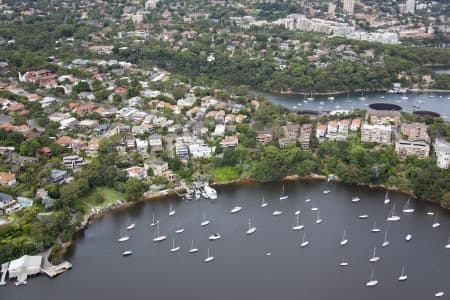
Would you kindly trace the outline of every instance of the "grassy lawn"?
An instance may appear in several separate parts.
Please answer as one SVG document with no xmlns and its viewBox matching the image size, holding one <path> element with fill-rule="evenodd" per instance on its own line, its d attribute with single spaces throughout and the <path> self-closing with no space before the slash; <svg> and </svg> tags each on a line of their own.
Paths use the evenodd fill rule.
<svg viewBox="0 0 450 300">
<path fill-rule="evenodd" d="M 218 168 L 214 169 L 213 174 L 212 173 L 214 181 L 225 181 L 234 180 L 239 178 L 239 172 L 237 168 L 233 167 L 220 167 L 222 168 Z"/>
<path fill-rule="evenodd" d="M 105 206 L 117 200 L 122 200 L 126 199 L 126 195 L 115 190 L 109 187 L 98 187 L 93 190 L 85 197 L 83 197 L 82 201 L 76 201 L 75 206 L 75 210 L 81 210 L 87 212 L 93 207 Z"/>
</svg>

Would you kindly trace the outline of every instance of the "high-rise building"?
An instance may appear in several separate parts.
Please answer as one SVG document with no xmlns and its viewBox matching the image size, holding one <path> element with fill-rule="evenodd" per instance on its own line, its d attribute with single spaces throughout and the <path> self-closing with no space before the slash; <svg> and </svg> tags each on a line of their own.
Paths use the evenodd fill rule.
<svg viewBox="0 0 450 300">
<path fill-rule="evenodd" d="M 415 12 L 415 7 L 416 1 L 414 0 L 406 0 L 406 2 L 405 13 L 409 13 L 414 14 Z"/>
<path fill-rule="evenodd" d="M 349 14 L 354 14 L 354 9 L 356 0 L 344 0 L 343 7 L 344 12 L 348 13 Z"/>
</svg>

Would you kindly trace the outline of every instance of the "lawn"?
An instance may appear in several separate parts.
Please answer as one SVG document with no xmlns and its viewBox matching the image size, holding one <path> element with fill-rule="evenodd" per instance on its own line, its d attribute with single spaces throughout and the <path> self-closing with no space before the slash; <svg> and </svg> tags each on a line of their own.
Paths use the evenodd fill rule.
<svg viewBox="0 0 450 300">
<path fill-rule="evenodd" d="M 214 169 L 213 173 L 213 177 L 214 181 L 216 181 L 220 182 L 234 180 L 239 178 L 240 174 L 239 175 L 239 170 L 235 167 L 220 167 L 222 168 L 218 168 Z"/>
<path fill-rule="evenodd" d="M 82 201 L 77 201 L 75 204 L 75 210 L 89 211 L 93 207 L 105 206 L 117 200 L 122 200 L 126 199 L 126 195 L 115 190 L 109 187 L 97 187 L 90 192 L 87 196 L 83 197 Z"/>
</svg>

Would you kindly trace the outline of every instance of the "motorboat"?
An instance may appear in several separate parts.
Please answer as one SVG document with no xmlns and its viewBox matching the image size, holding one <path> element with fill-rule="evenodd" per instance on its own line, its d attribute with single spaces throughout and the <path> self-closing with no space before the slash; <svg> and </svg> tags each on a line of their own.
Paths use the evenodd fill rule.
<svg viewBox="0 0 450 300">
<path fill-rule="evenodd" d="M 274 210 L 276 211 L 272 211 L 274 212 L 272 213 L 274 216 L 278 216 L 282 214 L 282 211 L 278 210 Z"/>
<path fill-rule="evenodd" d="M 208 185 L 205 185 L 204 188 L 204 190 L 208 198 L 213 200 L 216 199 L 217 199 L 217 191 L 213 188 Z"/>
<path fill-rule="evenodd" d="M 240 212 L 243 208 L 240 206 L 237 206 L 233 207 L 230 211 L 231 214 L 234 214 Z"/>
<path fill-rule="evenodd" d="M 412 239 L 412 235 L 411 234 L 407 234 L 405 237 L 406 242 L 407 241 L 411 241 Z"/>
<path fill-rule="evenodd" d="M 352 200 L 352 202 L 359 202 L 360 200 L 360 198 L 356 196 L 357 197 L 353 197 Z"/>
<path fill-rule="evenodd" d="M 216 234 L 213 234 L 209 236 L 209 240 L 212 241 L 217 240 L 221 238 L 221 235 L 218 233 L 214 233 Z"/>
<path fill-rule="evenodd" d="M 133 254 L 134 253 L 130 250 L 125 250 L 127 251 L 122 252 L 122 256 L 129 256 Z"/>
<path fill-rule="evenodd" d="M 359 218 L 362 219 L 367 219 L 368 217 L 368 215 L 367 214 L 366 214 L 359 215 Z"/>
</svg>

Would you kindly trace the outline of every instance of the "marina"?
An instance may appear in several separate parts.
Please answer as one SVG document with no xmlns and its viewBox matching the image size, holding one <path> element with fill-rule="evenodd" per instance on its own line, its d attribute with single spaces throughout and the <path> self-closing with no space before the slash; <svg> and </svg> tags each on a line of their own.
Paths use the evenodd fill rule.
<svg viewBox="0 0 450 300">
<path fill-rule="evenodd" d="M 41 276 L 31 279 L 26 286 L 18 288 L 11 284 L 0 288 L 0 297 L 10 300 L 33 298 L 56 300 L 62 292 L 70 299 L 90 298 L 123 299 L 131 288 L 137 297 L 151 296 L 160 299 L 176 299 L 188 294 L 200 298 L 233 299 L 275 299 L 281 290 L 288 297 L 306 297 L 310 300 L 329 299 L 339 294 L 348 299 L 431 299 L 438 292 L 448 293 L 449 269 L 444 267 L 450 253 L 445 246 L 449 242 L 450 214 L 431 204 L 411 199 L 409 204 L 415 210 L 411 213 L 396 212 L 402 219 L 394 223 L 385 220 L 395 205 L 402 208 L 409 197 L 399 193 L 390 192 L 390 205 L 383 204 L 386 191 L 316 181 L 285 182 L 285 192 L 290 198 L 280 202 L 281 183 L 234 185 L 217 187 L 217 199 L 184 200 L 175 196 L 139 204 L 125 211 L 119 211 L 96 220 L 78 239 L 65 258 L 77 267 L 54 280 Z M 137 226 L 128 232 L 130 239 L 122 243 L 117 243 L 117 234 L 125 229 L 131 222 Z M 439 228 L 431 228 L 436 216 L 427 215 L 428 211 L 438 212 Z M 166 239 L 155 244 L 151 239 L 166 233 Z M 239 214 L 230 214 L 230 210 L 238 205 L 243 208 Z M 278 217 L 271 216 L 274 209 L 286 212 Z M 350 201 L 356 194 L 363 200 L 356 204 Z M 177 211 L 176 216 L 168 216 L 170 205 Z M 383 234 L 370 234 L 374 227 L 382 229 Z M 409 243 L 405 241 L 406 233 L 415 236 Z M 261 207 L 262 196 L 271 210 Z M 367 219 L 358 218 L 362 211 L 369 213 Z M 167 277 L 171 280 L 173 288 L 167 290 Z M 201 220 L 210 220 L 209 226 L 201 226 Z M 182 234 L 176 234 L 181 224 L 185 230 Z M 160 221 L 157 227 L 149 225 L 156 220 Z M 389 239 L 389 247 L 380 247 Z M 329 189 L 331 197 L 321 192 Z M 399 277 L 407 276 L 407 280 L 399 281 Z M 317 207 L 318 211 L 310 211 L 313 205 Z M 292 230 L 298 224 L 303 229 Z M 323 221 L 320 225 L 315 224 L 319 218 Z M 210 241 L 217 233 L 220 238 Z M 351 243 L 342 242 L 348 239 L 350 233 Z M 132 251 L 125 259 L 125 251 Z M 372 257 L 379 258 L 369 263 Z"/>
</svg>

